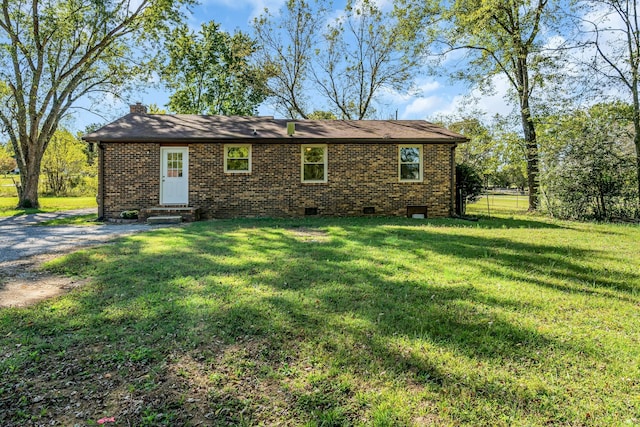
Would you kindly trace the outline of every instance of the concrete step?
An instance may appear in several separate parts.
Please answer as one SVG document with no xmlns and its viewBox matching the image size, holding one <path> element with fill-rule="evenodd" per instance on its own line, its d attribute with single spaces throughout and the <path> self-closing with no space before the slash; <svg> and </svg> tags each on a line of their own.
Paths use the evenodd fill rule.
<svg viewBox="0 0 640 427">
<path fill-rule="evenodd" d="M 180 216 L 152 216 L 147 218 L 147 223 L 150 224 L 168 224 L 181 223 L 182 221 L 182 217 Z"/>
<path fill-rule="evenodd" d="M 189 222 L 198 221 L 200 218 L 200 208 L 192 206 L 191 207 L 169 206 L 158 206 L 154 207 L 144 208 L 140 210 L 139 217 L 140 221 L 145 221 L 149 218 L 156 217 L 170 217 L 179 216 L 182 218 L 182 222 Z"/>
</svg>

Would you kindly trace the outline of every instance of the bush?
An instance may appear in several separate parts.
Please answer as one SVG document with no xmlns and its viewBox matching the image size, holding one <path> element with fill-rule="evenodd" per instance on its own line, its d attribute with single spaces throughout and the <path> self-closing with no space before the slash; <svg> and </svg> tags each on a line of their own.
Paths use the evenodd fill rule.
<svg viewBox="0 0 640 427">
<path fill-rule="evenodd" d="M 137 210 L 127 210 L 129 211 L 124 211 L 120 213 L 120 218 L 125 219 L 138 219 L 139 213 L 139 211 Z"/>
<path fill-rule="evenodd" d="M 482 193 L 483 188 L 481 175 L 471 166 L 465 163 L 456 165 L 456 213 L 459 215 L 464 215 L 466 211 L 466 207 L 467 203 L 476 201 Z"/>
<path fill-rule="evenodd" d="M 585 220 L 608 220 L 620 218 L 636 218 L 640 215 L 638 211 L 636 179 L 635 153 L 629 130 L 630 121 L 626 106 L 617 104 L 592 106 L 589 110 L 576 112 L 560 121 L 553 133 L 559 144 L 559 148 L 551 162 L 545 177 L 545 189 L 549 211 L 553 215 L 561 218 Z"/>
</svg>

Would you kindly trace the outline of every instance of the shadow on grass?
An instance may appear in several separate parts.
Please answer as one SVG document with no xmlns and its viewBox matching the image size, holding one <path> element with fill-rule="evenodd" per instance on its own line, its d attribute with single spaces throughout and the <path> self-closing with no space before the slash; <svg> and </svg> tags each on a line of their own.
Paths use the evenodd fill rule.
<svg viewBox="0 0 640 427">
<path fill-rule="evenodd" d="M 158 230 L 147 235 L 124 238 L 116 245 L 72 254 L 51 266 L 54 271 L 93 277 L 93 284 L 55 303 L 41 305 L 30 311 L 8 310 L 0 314 L 1 353 L 12 348 L 12 355 L 0 360 L 0 372 L 6 373 L 7 391 L 0 391 L 0 403 L 14 411 L 0 411 L 0 425 L 39 423 L 42 411 L 65 425 L 74 419 L 59 407 L 73 403 L 72 395 L 60 397 L 60 390 L 70 390 L 65 384 L 89 383 L 89 388 L 103 392 L 85 395 L 83 414 L 90 419 L 99 419 L 105 406 L 133 425 L 250 424 L 284 421 L 295 424 L 350 425 L 370 418 L 377 408 L 361 395 L 387 381 L 412 384 L 442 397 L 473 396 L 476 421 L 491 425 L 495 415 L 481 408 L 492 407 L 502 419 L 523 420 L 535 413 L 553 421 L 564 408 L 543 406 L 539 402 L 549 394 L 561 402 L 563 393 L 549 387 L 522 390 L 516 378 L 505 373 L 482 375 L 455 367 L 502 366 L 540 366 L 551 351 L 588 360 L 595 353 L 578 340 L 564 342 L 508 319 L 501 313 L 532 309 L 527 302 L 485 295 L 463 278 L 455 283 L 440 283 L 441 269 L 454 268 L 456 262 L 470 264 L 495 280 L 514 279 L 571 292 L 586 292 L 584 285 L 631 293 L 639 275 L 621 272 L 614 277 L 596 277 L 578 262 L 597 255 L 591 251 L 524 243 L 503 239 L 438 233 L 428 229 L 405 228 L 411 221 L 362 220 L 363 227 L 338 220 L 305 221 L 226 221 L 198 224 L 178 230 Z M 432 274 L 417 274 L 432 253 L 452 258 L 452 266 L 434 265 Z M 381 422 L 411 423 L 414 417 L 404 418 L 399 405 L 381 415 Z M 558 283 L 558 276 L 571 285 Z"/>
</svg>

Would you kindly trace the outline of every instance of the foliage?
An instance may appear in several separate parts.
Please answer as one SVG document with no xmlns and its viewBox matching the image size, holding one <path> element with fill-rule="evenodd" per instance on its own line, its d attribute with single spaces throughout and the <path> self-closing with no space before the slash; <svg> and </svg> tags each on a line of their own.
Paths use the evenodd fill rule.
<svg viewBox="0 0 640 427">
<path fill-rule="evenodd" d="M 332 112 L 328 111 L 314 110 L 316 111 L 314 111 L 308 115 L 308 119 L 315 120 L 337 120 L 337 117 Z"/>
<path fill-rule="evenodd" d="M 421 53 L 426 43 L 421 24 L 424 20 L 425 13 L 414 13 L 409 8 L 397 8 L 386 12 L 375 0 L 347 1 L 343 13 L 338 17 L 332 16 L 322 2 L 310 3 L 304 0 L 289 0 L 277 15 L 267 11 L 254 21 L 254 29 L 262 49 L 260 59 L 263 68 L 273 70 L 273 76 L 267 81 L 270 99 L 281 112 L 292 118 L 309 118 L 309 98 L 314 98 L 326 104 L 324 108 L 340 119 L 361 120 L 375 115 L 375 102 L 383 90 L 406 93 L 413 88 L 413 80 L 421 62 Z"/>
<path fill-rule="evenodd" d="M 0 309 L 0 371 L 2 375 L 0 425 L 90 424 L 113 415 L 118 425 L 374 425 L 503 426 L 586 425 L 595 427 L 639 424 L 640 402 L 636 397 L 640 374 L 639 263 L 640 230 L 634 226 L 566 222 L 533 215 L 509 214 L 473 223 L 457 220 L 417 220 L 404 218 L 302 218 L 286 220 L 219 220 L 121 238 L 112 244 L 67 255 L 49 262 L 48 271 L 85 278 L 85 285 L 59 297 L 25 308 Z"/>
<path fill-rule="evenodd" d="M 472 166 L 468 164 L 463 163 L 461 164 L 456 164 L 456 210 L 458 214 L 464 215 L 466 211 L 466 204 L 478 200 L 483 190 L 483 182 L 481 177 L 477 170 Z"/>
<path fill-rule="evenodd" d="M 456 121 L 446 126 L 451 130 L 467 137 L 469 141 L 456 147 L 456 160 L 458 164 L 465 164 L 484 176 L 495 174 L 498 169 L 500 162 L 499 152 L 500 148 L 494 138 L 490 129 L 486 126 L 476 117 L 466 117 Z"/>
<path fill-rule="evenodd" d="M 153 103 L 150 103 L 148 107 L 148 113 L 151 114 L 167 114 L 167 111 L 164 109 L 160 108 L 157 104 Z"/>
<path fill-rule="evenodd" d="M 487 123 L 480 120 L 480 112 L 473 115 L 468 114 L 452 119 L 440 118 L 442 125 L 469 138 L 468 142 L 459 145 L 456 149 L 456 163 L 469 165 L 486 181 L 487 187 L 516 188 L 526 188 L 526 151 L 522 140 L 517 133 L 513 132 L 511 124 L 507 118 L 497 116 L 491 121 Z"/>
<path fill-rule="evenodd" d="M 554 158 L 548 159 L 549 167 L 545 179 L 550 212 L 557 216 L 565 218 L 609 220 L 620 217 L 640 217 L 637 206 L 635 157 L 633 147 L 633 138 L 632 107 L 621 103 L 614 104 L 598 104 L 586 110 L 582 110 L 556 118 L 557 122 L 546 126 L 544 138 L 555 140 L 557 145 Z"/>
<path fill-rule="evenodd" d="M 527 180 L 523 169 L 520 165 L 512 163 L 506 163 L 496 172 L 491 177 L 490 185 L 494 187 L 503 188 L 516 188 L 519 190 L 524 191 L 527 185 Z"/>
<path fill-rule="evenodd" d="M 266 97 L 265 81 L 267 76 L 261 68 L 252 64 L 252 56 L 256 49 L 256 42 L 245 34 L 239 31 L 231 35 L 221 30 L 219 24 L 212 21 L 202 24 L 199 33 L 191 32 L 186 25 L 176 28 L 166 40 L 167 62 L 161 69 L 161 77 L 165 85 L 172 91 L 168 105 L 169 109 L 177 113 L 192 114 L 255 115 L 258 106 Z"/>
<path fill-rule="evenodd" d="M 17 164 L 14 157 L 10 154 L 8 149 L 4 145 L 0 144 L 0 174 L 6 174 L 16 169 Z"/>
<path fill-rule="evenodd" d="M 180 7 L 191 0 L 142 0 L 135 2 L 128 0 L 105 1 L 101 0 L 36 0 L 29 2 L 5 0 L 0 7 L 0 121 L 12 144 L 21 173 L 22 188 L 19 205 L 38 207 L 38 187 L 42 157 L 61 120 L 82 97 L 107 92 L 120 94 L 122 88 L 135 82 L 135 78 L 150 71 L 154 47 L 147 42 L 157 38 L 164 29 L 181 19 Z"/>
<path fill-rule="evenodd" d="M 492 177 L 492 185 L 500 187 L 515 187 L 522 190 L 526 189 L 528 185 L 527 168 L 527 143 L 517 131 L 515 133 L 513 123 L 515 118 L 512 116 L 499 116 L 497 115 L 492 123 L 491 130 L 498 147 L 501 163 L 496 172 Z"/>
<path fill-rule="evenodd" d="M 129 210 L 127 211 L 122 211 L 120 214 L 120 218 L 125 219 L 138 219 L 139 213 L 139 211 L 137 210 Z"/>
<path fill-rule="evenodd" d="M 54 134 L 42 161 L 42 172 L 45 178 L 44 182 L 48 195 L 61 196 L 71 195 L 75 189 L 75 194 L 97 194 L 97 164 L 90 165 L 88 161 L 86 145 L 75 137 L 67 130 L 58 130 Z"/>
</svg>

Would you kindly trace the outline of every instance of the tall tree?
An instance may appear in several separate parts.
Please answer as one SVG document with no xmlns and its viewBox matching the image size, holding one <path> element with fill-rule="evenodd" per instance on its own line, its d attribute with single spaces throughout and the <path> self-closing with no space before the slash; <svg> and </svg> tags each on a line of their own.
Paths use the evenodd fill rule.
<svg viewBox="0 0 640 427">
<path fill-rule="evenodd" d="M 640 20 L 637 0 L 586 0 L 585 3 L 591 12 L 587 27 L 593 37 L 591 42 L 595 49 L 594 59 L 591 68 L 611 83 L 617 94 L 623 88 L 631 102 L 633 113 L 634 142 L 636 157 L 636 168 L 638 207 L 640 211 Z"/>
<path fill-rule="evenodd" d="M 261 46 L 260 53 L 260 62 L 265 69 L 274 71 L 268 82 L 269 95 L 278 110 L 290 118 L 308 118 L 309 111 L 308 98 L 306 94 L 307 85 L 311 72 L 311 66 L 314 54 L 314 48 L 326 11 L 319 3 L 312 4 L 304 0 L 288 0 L 281 9 L 279 15 L 275 16 L 267 10 L 259 17 L 254 20 L 254 29 L 257 39 Z"/>
<path fill-rule="evenodd" d="M 108 91 L 112 92 L 135 79 L 145 68 L 148 57 L 135 47 L 159 34 L 160 30 L 181 18 L 180 7 L 191 0 L 32 0 L 3 0 L 0 7 L 0 121 L 13 146 L 21 173 L 21 190 L 19 196 L 19 207 L 38 207 L 38 187 L 42 158 L 47 147 L 61 120 L 80 98 L 92 93 Z"/>
<path fill-rule="evenodd" d="M 261 63 L 277 71 L 268 82 L 270 97 L 281 111 L 293 118 L 299 117 L 308 118 L 311 110 L 318 109 L 329 110 L 339 118 L 348 119 L 362 119 L 375 114 L 374 102 L 383 90 L 406 92 L 412 86 L 413 78 L 420 62 L 420 56 L 427 39 L 422 25 L 429 9 L 424 5 L 419 8 L 399 7 L 384 11 L 374 0 L 347 0 L 345 10 L 336 18 L 331 16 L 321 1 L 310 3 L 305 0 L 289 0 L 277 15 L 266 12 L 253 22 L 256 35 L 263 48 Z"/>
<path fill-rule="evenodd" d="M 199 33 L 192 32 L 185 26 L 176 27 L 166 41 L 167 62 L 161 69 L 161 77 L 167 87 L 174 92 L 170 96 L 168 106 L 171 110 L 178 113 L 195 114 L 251 115 L 256 113 L 258 105 L 266 98 L 265 71 L 252 63 L 252 56 L 256 49 L 256 42 L 247 35 L 239 31 L 232 35 L 220 29 L 220 25 L 212 21 L 203 24 Z"/>
<path fill-rule="evenodd" d="M 348 0 L 344 14 L 329 24 L 324 34 L 324 46 L 319 50 L 317 65 L 314 70 L 314 80 L 319 91 L 342 118 L 352 120 L 360 120 L 372 116 L 375 112 L 373 101 L 383 88 L 405 93 L 412 87 L 413 78 L 421 61 L 419 53 L 422 45 L 417 41 L 417 32 L 407 32 L 407 28 L 394 12 L 384 12 L 374 0 Z"/>
<path fill-rule="evenodd" d="M 458 72 L 457 76 L 482 85 L 488 85 L 493 77 L 499 75 L 507 79 L 515 94 L 526 147 L 527 172 L 529 193 L 529 210 L 538 209 L 539 199 L 539 150 L 536 132 L 535 115 L 532 106 L 534 93 L 539 92 L 545 82 L 545 68 L 553 65 L 553 55 L 546 49 L 541 35 L 543 27 L 549 29 L 556 18 L 554 6 L 547 0 L 453 0 L 446 9 L 443 15 L 448 23 L 446 27 L 446 37 L 447 51 L 463 49 L 468 55 L 468 67 Z"/>
</svg>

